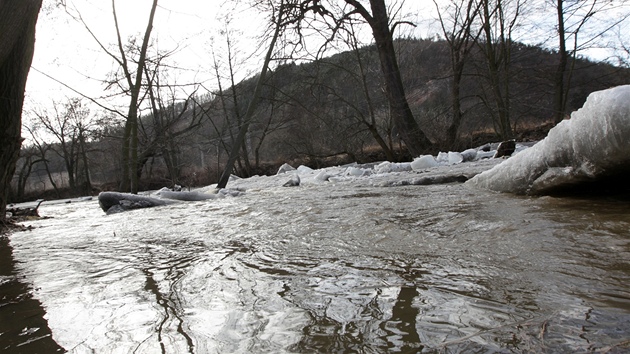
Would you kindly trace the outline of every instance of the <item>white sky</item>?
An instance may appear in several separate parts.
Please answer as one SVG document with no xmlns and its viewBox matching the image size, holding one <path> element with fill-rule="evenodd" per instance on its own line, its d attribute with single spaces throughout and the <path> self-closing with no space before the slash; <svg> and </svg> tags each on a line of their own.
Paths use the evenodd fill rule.
<svg viewBox="0 0 630 354">
<path fill-rule="evenodd" d="M 66 96 L 77 96 L 73 92 L 38 71 L 43 72 L 91 97 L 102 96 L 104 86 L 100 81 L 116 68 L 111 59 L 98 45 L 82 24 L 71 19 L 60 9 L 55 9 L 51 12 L 42 11 L 37 25 L 36 48 L 27 88 L 27 104 L 31 104 L 30 100 L 62 99 Z M 186 68 L 189 80 L 208 80 L 206 73 L 212 70 L 210 50 L 211 36 L 216 35 L 220 21 L 216 18 L 226 11 L 218 1 L 198 0 L 160 0 L 156 15 L 152 36 L 160 50 L 169 51 L 178 48 L 177 53 L 172 56 L 172 63 Z M 116 42 L 115 31 L 110 1 L 96 0 L 68 0 L 68 7 L 78 9 L 87 24 L 103 44 L 117 53 L 113 46 Z M 151 1 L 145 0 L 118 0 L 116 6 L 123 42 L 130 36 L 138 36 L 140 41 L 147 24 Z M 44 0 L 49 3 L 54 0 Z"/>
</svg>

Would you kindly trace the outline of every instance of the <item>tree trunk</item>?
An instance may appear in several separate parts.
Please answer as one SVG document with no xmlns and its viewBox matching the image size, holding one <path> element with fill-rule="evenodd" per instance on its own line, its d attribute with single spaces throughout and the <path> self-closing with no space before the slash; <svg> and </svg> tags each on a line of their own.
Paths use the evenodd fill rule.
<svg viewBox="0 0 630 354">
<path fill-rule="evenodd" d="M 497 9 L 489 9 L 489 0 L 482 0 L 482 6 L 483 14 L 482 25 L 485 36 L 485 41 L 483 47 L 486 63 L 488 70 L 488 77 L 496 111 L 496 117 L 493 118 L 496 132 L 503 140 L 511 139 L 513 135 L 510 119 L 509 75 L 508 71 L 510 58 L 510 46 L 512 45 L 510 37 L 506 37 L 505 29 L 503 23 L 501 3 L 496 4 Z M 492 27 L 494 13 L 498 13 L 501 30 L 497 35 L 493 35 Z M 503 82 L 501 75 L 502 68 L 503 70 Z M 495 38 L 498 34 L 499 38 Z"/>
<path fill-rule="evenodd" d="M 464 68 L 467 63 L 469 55 L 478 38 L 481 33 L 481 29 L 477 29 L 473 33 L 473 25 L 479 14 L 479 8 L 482 4 L 475 0 L 452 0 L 452 12 L 450 21 L 445 19 L 440 12 L 440 6 L 437 0 L 434 0 L 438 14 L 443 33 L 449 48 L 451 63 L 451 68 L 453 76 L 451 90 L 452 120 L 446 132 L 446 143 L 449 148 L 455 148 L 459 135 L 459 129 L 463 119 L 461 91 L 461 86 L 464 72 Z"/>
<path fill-rule="evenodd" d="M 372 29 L 379 56 L 381 63 L 381 68 L 384 76 L 386 92 L 390 107 L 391 115 L 402 139 L 412 155 L 417 156 L 425 152 L 432 144 L 420 128 L 413 115 L 407 100 L 399 68 L 393 41 L 393 37 L 389 27 L 387 10 L 384 0 L 370 0 L 372 11 L 372 20 L 368 21 Z"/>
<path fill-rule="evenodd" d="M 246 112 L 243 118 L 243 122 L 239 129 L 239 133 L 236 139 L 233 143 L 225 168 L 217 185 L 217 189 L 225 188 L 227 184 L 235 162 L 238 157 L 243 143 L 245 139 L 248 128 L 261 95 L 262 86 L 263 86 L 276 42 L 280 34 L 284 13 L 284 1 L 282 1 L 278 11 L 275 25 L 276 27 L 264 61 L 263 66 L 254 91 L 252 99 L 249 104 Z"/>
<path fill-rule="evenodd" d="M 144 35 L 143 40 L 138 59 L 135 81 L 132 80 L 120 34 L 114 3 L 114 0 L 112 0 L 112 7 L 118 39 L 118 44 L 120 53 L 123 59 L 122 64 L 128 82 L 130 93 L 130 100 L 125 128 L 125 134 L 123 139 L 122 154 L 122 178 L 120 186 L 120 191 L 129 191 L 133 193 L 138 193 L 138 140 L 137 133 L 139 100 L 143 73 L 150 37 L 153 27 L 153 23 L 158 2 L 158 0 L 153 0 L 148 22 Z"/>
<path fill-rule="evenodd" d="M 80 134 L 80 142 L 81 156 L 83 164 L 83 168 L 84 180 L 83 186 L 85 195 L 91 195 L 92 189 L 90 174 L 88 158 L 87 151 L 87 144 L 85 140 L 85 132 L 81 131 Z"/>
<path fill-rule="evenodd" d="M 463 114 L 461 108 L 461 84 L 465 62 L 461 59 L 459 55 L 453 55 L 452 63 L 453 73 L 453 79 L 451 89 L 452 111 L 453 116 L 452 121 L 448 128 L 446 133 L 447 145 L 452 148 L 455 144 L 457 140 L 460 126 L 462 121 Z"/>
<path fill-rule="evenodd" d="M 566 47 L 566 40 L 565 36 L 563 0 L 557 0 L 558 35 L 559 39 L 559 62 L 556 71 L 554 81 L 555 90 L 554 95 L 554 123 L 558 123 L 564 119 L 564 116 L 566 107 L 564 82 L 565 80 L 565 74 L 567 67 L 568 57 Z"/>
<path fill-rule="evenodd" d="M 32 60 L 34 49 L 36 20 L 43 0 L 0 0 L 0 222 L 5 222 L 7 197 L 23 138 L 21 136 L 21 119 L 26 81 Z"/>
</svg>

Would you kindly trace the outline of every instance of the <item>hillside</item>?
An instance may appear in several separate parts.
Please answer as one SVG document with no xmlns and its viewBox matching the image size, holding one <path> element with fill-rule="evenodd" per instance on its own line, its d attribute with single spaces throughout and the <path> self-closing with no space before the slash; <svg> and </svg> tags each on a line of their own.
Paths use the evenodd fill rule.
<svg viewBox="0 0 630 354">
<path fill-rule="evenodd" d="M 258 110 L 255 123 L 250 132 L 250 149 L 258 148 L 259 159 L 270 161 L 300 158 L 311 159 L 316 163 L 326 157 L 344 153 L 354 160 L 370 159 L 366 152 L 382 152 L 378 142 L 379 136 L 393 151 L 399 148 L 395 130 L 388 118 L 388 106 L 384 96 L 379 63 L 375 49 L 372 45 L 355 52 L 344 52 L 317 62 L 279 65 L 268 80 L 263 102 Z M 455 145 L 446 141 L 444 131 L 452 119 L 450 96 L 452 81 L 449 65 L 449 53 L 445 42 L 425 40 L 402 40 L 397 42 L 399 50 L 399 60 L 409 102 L 416 117 L 424 131 L 434 143 L 436 150 L 459 149 L 476 145 L 501 138 L 495 135 L 493 117 L 496 113 L 485 72 L 485 62 L 479 52 L 474 52 L 465 67 L 461 88 L 463 119 Z M 556 53 L 520 44 L 515 44 L 508 72 L 500 72 L 501 78 L 506 84 L 503 92 L 509 99 L 509 114 L 515 137 L 519 139 L 539 139 L 550 128 L 553 114 L 553 84 L 551 80 L 555 71 Z M 578 58 L 575 62 L 570 84 L 567 113 L 581 107 L 589 93 L 630 81 L 630 70 Z M 237 84 L 239 108 L 243 111 L 255 84 L 255 77 Z M 220 107 L 222 98 L 229 106 L 227 111 L 233 111 L 231 97 L 217 97 L 211 105 Z M 259 148 L 260 138 L 264 140 Z"/>
</svg>

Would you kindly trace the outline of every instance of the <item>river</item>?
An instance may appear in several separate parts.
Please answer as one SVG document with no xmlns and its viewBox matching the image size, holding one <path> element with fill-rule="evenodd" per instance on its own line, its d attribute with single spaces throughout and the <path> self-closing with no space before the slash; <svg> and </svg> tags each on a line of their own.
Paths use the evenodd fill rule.
<svg viewBox="0 0 630 354">
<path fill-rule="evenodd" d="M 40 214 L 51 218 L 28 222 L 34 230 L 14 233 L 2 247 L 6 258 L 0 284 L 18 295 L 0 297 L 0 348 L 21 352 L 67 351 L 73 353 L 254 353 L 516 352 L 622 352 L 630 350 L 630 202 L 607 198 L 524 197 L 476 190 L 462 184 L 388 187 L 342 182 L 295 187 L 251 189 L 239 196 L 199 202 L 191 202 L 105 215 L 96 201 L 43 205 Z"/>
</svg>

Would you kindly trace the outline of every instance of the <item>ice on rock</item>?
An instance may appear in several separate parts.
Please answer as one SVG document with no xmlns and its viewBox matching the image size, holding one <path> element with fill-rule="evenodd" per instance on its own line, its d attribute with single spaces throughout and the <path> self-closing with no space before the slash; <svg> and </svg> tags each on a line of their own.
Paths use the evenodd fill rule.
<svg viewBox="0 0 630 354">
<path fill-rule="evenodd" d="M 423 155 L 413 160 L 415 161 L 411 162 L 411 168 L 414 170 L 423 170 L 428 168 L 437 167 L 439 164 L 437 160 L 431 155 Z"/>
<path fill-rule="evenodd" d="M 296 173 L 294 173 L 291 178 L 291 179 L 282 185 L 285 187 L 295 187 L 300 185 L 301 181 L 301 180 L 298 174 Z"/>
<path fill-rule="evenodd" d="M 571 114 L 571 119 L 563 121 L 549 131 L 548 135 L 544 140 L 506 160 L 492 169 L 478 175 L 467 182 L 468 185 L 503 192 L 509 192 L 521 194 L 545 194 L 560 188 L 613 175 L 628 174 L 630 170 L 630 84 L 592 93 L 589 95 L 583 107 Z"/>
<path fill-rule="evenodd" d="M 215 199 L 221 195 L 217 194 L 215 189 L 215 193 L 207 193 L 200 191 L 173 191 L 167 188 L 163 188 L 156 193 L 160 197 L 169 199 L 187 201 L 199 201 L 211 199 Z"/>
<path fill-rule="evenodd" d="M 485 151 L 483 150 L 478 150 L 476 156 L 476 160 L 486 159 L 493 158 L 496 152 L 496 150 Z"/>
</svg>

